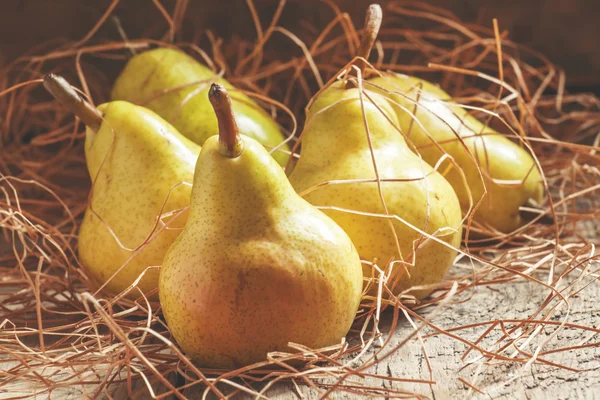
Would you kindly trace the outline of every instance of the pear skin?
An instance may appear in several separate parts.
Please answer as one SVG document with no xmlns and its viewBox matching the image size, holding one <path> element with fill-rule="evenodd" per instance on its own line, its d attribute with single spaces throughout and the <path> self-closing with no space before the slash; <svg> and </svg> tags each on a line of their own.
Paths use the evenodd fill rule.
<svg viewBox="0 0 600 400">
<path fill-rule="evenodd" d="M 163 222 L 168 225 L 168 229 L 161 230 L 161 224 L 156 224 L 159 215 L 186 208 L 189 204 L 191 189 L 189 184 L 179 184 L 192 181 L 195 163 L 201 148 L 177 132 L 175 128 L 151 111 L 124 101 L 115 101 L 98 107 L 104 120 L 99 130 L 95 132 L 88 128 L 86 132 L 85 153 L 90 177 L 94 183 L 89 204 L 79 231 L 79 254 L 82 265 L 91 278 L 100 286 L 106 282 L 106 290 L 115 294 L 127 289 L 148 266 L 160 266 L 166 252 L 179 234 L 187 218 L 187 211 L 180 215 L 163 218 Z M 146 294 L 156 288 L 158 283 L 158 269 L 149 269 L 137 286 Z M 140 252 L 131 251 L 144 243 L 150 237 L 149 241 Z M 139 298 L 139 292 L 133 289 L 129 297 Z M 114 233 L 125 249 L 120 246 L 110 230 Z M 126 264 L 116 276 L 111 276 Z"/>
<path fill-rule="evenodd" d="M 387 285 L 396 294 L 416 286 L 432 285 L 440 281 L 453 263 L 461 238 L 461 214 L 460 205 L 452 187 L 442 176 L 412 152 L 394 126 L 397 122 L 395 112 L 383 97 L 373 92 L 365 91 L 364 110 L 370 133 L 373 156 L 370 152 L 358 88 L 345 89 L 343 81 L 338 81 L 318 95 L 308 112 L 303 139 L 301 156 L 290 178 L 293 187 L 311 203 L 320 207 L 348 233 L 363 260 L 376 261 L 382 270 L 390 260 L 406 262 L 396 264 Z M 410 225 L 397 220 L 348 212 L 339 209 L 367 213 L 385 214 L 376 182 L 343 183 L 317 186 L 326 182 L 338 180 L 367 180 L 376 178 L 373 162 L 374 157 L 380 178 L 389 180 L 381 183 L 381 189 L 389 214 L 398 216 Z M 409 293 L 420 299 L 428 295 L 432 288 L 418 288 Z M 449 245 L 439 243 L 420 234 L 413 227 L 423 230 Z M 378 276 L 372 267 L 364 267 L 365 277 Z M 390 226 L 390 219 L 397 235 L 399 247 Z"/>
<path fill-rule="evenodd" d="M 131 58 L 115 82 L 112 91 L 112 100 L 125 100 L 151 109 L 173 125 L 185 136 L 200 145 L 217 132 L 217 121 L 207 97 L 209 86 L 215 81 L 230 89 L 234 88 L 223 78 L 218 79 L 213 71 L 182 51 L 170 48 L 156 48 L 139 54 Z M 255 139 L 271 150 L 284 141 L 285 137 L 270 116 L 251 99 L 241 92 L 230 90 L 239 128 L 241 133 Z M 285 145 L 271 155 L 283 166 L 289 160 L 289 148 Z"/>
<path fill-rule="evenodd" d="M 442 171 L 449 167 L 445 177 L 454 188 L 465 211 L 469 209 L 469 190 L 473 199 L 473 206 L 482 201 L 474 216 L 476 220 L 491 228 L 507 233 L 519 228 L 524 222 L 518 209 L 532 199 L 537 203 L 541 203 L 544 191 L 541 176 L 532 156 L 521 146 L 484 124 L 449 100 L 450 96 L 440 88 L 424 80 L 399 74 L 388 74 L 370 80 L 368 87 L 387 96 L 394 107 L 402 131 L 415 146 L 425 161 L 434 166 L 445 153 L 450 154 L 461 168 L 466 178 L 468 190 L 460 173 L 448 160 L 440 167 Z M 407 110 L 414 114 L 422 125 L 418 124 Z M 464 145 L 458 140 L 457 134 L 463 139 Z M 483 171 L 481 175 L 477 166 Z"/>
<path fill-rule="evenodd" d="M 283 171 L 263 147 L 252 138 L 237 135 L 224 139 L 233 125 L 220 124 L 219 137 L 213 136 L 205 142 L 197 162 L 189 218 L 182 233 L 167 253 L 160 272 L 159 293 L 162 309 L 169 328 L 179 345 L 198 365 L 213 368 L 235 368 L 265 360 L 269 351 L 289 351 L 288 342 L 300 343 L 315 348 L 337 344 L 346 335 L 354 319 L 362 294 L 362 271 L 359 257 L 354 246 L 344 231 L 329 218 L 295 193 Z M 217 114 L 225 92 L 222 86 L 214 85 L 211 94 L 215 99 Z"/>
</svg>

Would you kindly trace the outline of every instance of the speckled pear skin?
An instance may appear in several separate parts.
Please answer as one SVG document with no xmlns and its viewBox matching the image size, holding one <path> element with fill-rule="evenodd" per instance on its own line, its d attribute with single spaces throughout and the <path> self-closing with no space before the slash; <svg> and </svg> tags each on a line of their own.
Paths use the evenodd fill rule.
<svg viewBox="0 0 600 400">
<path fill-rule="evenodd" d="M 286 344 L 290 341 L 317 348 L 338 343 L 347 333 L 354 319 L 362 293 L 362 273 L 360 260 L 355 248 L 345 232 L 329 218 L 295 193 L 283 171 L 258 142 L 243 136 L 244 150 L 238 158 L 227 158 L 220 154 L 216 135 L 205 142 L 197 163 L 189 219 L 182 234 L 167 253 L 160 274 L 159 293 L 162 309 L 171 332 L 183 350 L 201 366 L 217 368 L 234 368 L 265 360 L 269 351 L 290 351 Z"/>
<path fill-rule="evenodd" d="M 86 272 L 99 287 L 133 256 L 134 252 L 122 249 L 109 230 L 106 225 L 110 227 L 126 248 L 135 248 L 142 244 L 153 230 L 165 200 L 169 197 L 162 213 L 182 209 L 189 205 L 191 189 L 189 185 L 179 185 L 169 193 L 178 182 L 192 182 L 195 164 L 201 148 L 181 135 L 169 124 L 153 112 L 123 101 L 116 101 L 97 107 L 104 115 L 104 120 L 97 134 L 88 129 L 86 133 L 85 152 L 90 177 L 94 183 L 93 190 L 79 233 L 79 258 Z M 187 212 L 176 218 L 169 217 L 162 220 L 174 229 L 164 230 L 153 238 L 106 286 L 106 291 L 117 294 L 126 289 L 149 266 L 160 266 L 167 250 L 179 235 L 187 217 Z M 158 270 L 148 270 L 138 286 L 145 293 L 155 289 L 158 283 Z M 134 288 L 129 295 L 131 299 L 141 295 Z"/>
<path fill-rule="evenodd" d="M 151 109 L 168 121 L 185 136 L 200 145 L 217 132 L 217 121 L 207 97 L 208 90 L 213 81 L 220 83 L 229 90 L 240 133 L 252 137 L 261 143 L 269 150 L 280 144 L 285 138 L 278 126 L 265 111 L 258 106 L 254 101 L 240 91 L 236 91 L 231 84 L 224 79 L 214 80 L 215 72 L 200 63 L 190 56 L 178 50 L 169 48 L 159 48 L 141 53 L 131 58 L 116 80 L 112 90 L 112 99 L 129 101 Z M 282 165 L 286 165 L 289 157 L 289 147 L 285 146 L 271 155 Z M 171 90 L 186 85 L 183 89 Z"/>
<path fill-rule="evenodd" d="M 449 183 L 437 172 L 411 152 L 392 124 L 397 124 L 395 113 L 384 98 L 375 93 L 366 91 L 381 110 L 365 98 L 364 106 L 370 131 L 375 158 L 381 179 L 414 179 L 407 182 L 382 182 L 382 192 L 390 214 L 395 215 L 429 233 L 438 232 L 438 238 L 458 248 L 461 238 L 461 211 L 457 197 Z M 319 95 L 309 110 L 303 138 L 301 156 L 289 179 L 299 194 L 321 183 L 333 180 L 372 179 L 376 177 L 365 130 L 358 89 L 344 89 L 338 81 Z M 357 248 L 361 258 L 371 262 L 375 259 L 383 269 L 391 259 L 413 262 L 410 255 L 422 236 L 412 228 L 397 220 L 393 222 L 398 238 L 402 257 L 398 253 L 391 227 L 387 219 L 324 209 L 326 213 L 346 231 Z M 434 284 L 441 281 L 455 259 L 456 250 L 430 240 L 418 246 L 413 266 L 408 267 L 408 276 L 401 265 L 397 264 L 390 282 L 398 282 L 395 287 L 388 286 L 396 294 L 414 286 Z M 303 197 L 316 206 L 343 208 L 363 212 L 385 214 L 376 183 L 349 183 L 347 184 L 321 186 Z M 419 299 L 427 296 L 432 290 L 410 291 Z M 371 267 L 364 267 L 365 277 L 377 276 Z"/>
<path fill-rule="evenodd" d="M 518 209 L 530 199 L 541 203 L 544 191 L 540 173 L 531 155 L 522 147 L 468 114 L 466 109 L 456 106 L 452 106 L 451 97 L 440 88 L 424 80 L 399 74 L 373 78 L 371 83 L 394 93 L 388 93 L 397 115 L 402 131 L 406 133 L 417 148 L 424 160 L 434 166 L 446 151 L 462 167 L 475 205 L 483 196 L 483 200 L 475 215 L 475 219 L 502 232 L 511 232 L 524 224 Z M 469 208 L 469 194 L 458 169 L 453 166 L 445 176 L 454 188 L 465 211 Z M 404 107 L 414 113 L 427 132 L 418 124 L 413 121 L 413 117 L 399 106 Z M 455 132 L 461 136 L 472 155 L 471 156 L 457 138 Z M 495 182 L 491 179 L 514 182 L 510 185 Z M 483 179 L 477 168 L 478 163 L 484 171 Z M 448 160 L 440 169 L 452 165 Z M 433 144 L 435 140 L 439 143 L 444 151 Z M 488 191 L 486 196 L 484 188 L 484 181 Z M 515 186 L 514 181 L 524 183 Z M 415 107 L 416 100 L 419 106 Z"/>
</svg>

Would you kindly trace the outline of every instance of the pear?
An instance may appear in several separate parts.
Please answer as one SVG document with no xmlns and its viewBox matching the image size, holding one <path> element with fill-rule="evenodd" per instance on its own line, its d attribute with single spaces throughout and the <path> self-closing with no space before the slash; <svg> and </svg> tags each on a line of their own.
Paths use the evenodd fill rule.
<svg viewBox="0 0 600 400">
<path fill-rule="evenodd" d="M 195 165 L 200 147 L 180 134 L 175 128 L 151 111 L 124 101 L 115 101 L 101 105 L 96 109 L 82 100 L 63 78 L 50 74 L 45 77 L 44 84 L 53 95 L 86 123 L 85 153 L 87 166 L 93 185 L 88 204 L 79 232 L 79 255 L 82 266 L 94 284 L 114 294 L 124 291 L 150 266 L 160 266 L 166 252 L 177 237 L 186 221 L 191 191 L 190 185 L 183 183 L 192 181 Z M 148 269 L 137 286 L 145 294 L 155 290 L 158 284 L 158 269 Z M 139 292 L 133 289 L 127 296 L 133 298 L 139 297 Z M 159 221 L 160 214 L 167 214 Z"/>
<path fill-rule="evenodd" d="M 491 229 L 507 233 L 519 228 L 525 220 L 519 208 L 527 203 L 540 204 L 542 200 L 544 191 L 542 179 L 533 158 L 524 148 L 478 120 L 452 101 L 450 96 L 440 88 L 422 79 L 399 74 L 387 74 L 370 80 L 369 87 L 387 95 L 393 105 L 402 131 L 411 141 L 426 162 L 434 166 L 445 153 L 450 155 L 462 169 L 469 187 L 464 186 L 463 178 L 457 168 L 448 162 L 441 166 L 441 170 L 450 167 L 445 176 L 454 188 L 464 209 L 468 210 L 470 204 L 469 190 L 473 199 L 474 206 L 481 201 L 473 218 Z"/>
<path fill-rule="evenodd" d="M 390 260 L 396 260 L 386 285 L 396 295 L 408 290 L 419 300 L 432 292 L 432 286 L 441 280 L 453 263 L 461 238 L 461 209 L 455 192 L 445 179 L 411 151 L 396 127 L 398 123 L 395 111 L 383 96 L 368 90 L 361 90 L 340 79 L 318 94 L 308 109 L 306 126 L 303 133 L 301 156 L 290 178 L 293 187 L 311 203 L 320 207 L 348 233 L 363 260 L 376 261 L 383 269 Z M 368 14 L 367 25 L 378 25 L 381 20 L 381 9 L 376 8 Z M 372 266 L 364 266 L 365 277 L 380 276 Z M 381 192 L 386 208 L 382 204 L 378 183 L 374 180 L 378 175 L 381 180 Z M 436 239 L 426 237 L 419 230 L 427 233 Z M 372 34 L 366 41 L 375 41 Z"/>
<path fill-rule="evenodd" d="M 325 208 L 325 212 L 347 232 L 364 260 L 382 262 L 381 268 L 390 260 L 405 261 L 394 266 L 394 271 L 387 285 L 396 295 L 415 286 L 419 287 L 410 293 L 420 300 L 431 292 L 431 288 L 420 288 L 440 281 L 453 263 L 461 238 L 461 209 L 455 192 L 447 181 L 411 151 L 394 126 L 398 124 L 394 111 L 383 97 L 373 92 L 365 91 L 363 106 L 358 88 L 345 89 L 344 81 L 333 83 L 318 96 L 308 111 L 306 128 L 303 133 L 301 156 L 289 179 L 299 194 L 314 188 L 303 197 L 312 204 Z M 375 162 L 381 181 L 381 189 L 388 213 L 402 220 L 355 213 L 386 214 L 380 196 L 374 166 Z M 373 154 L 370 149 L 364 121 L 362 106 L 368 124 Z M 378 277 L 377 273 L 370 267 L 364 267 L 365 277 Z M 449 245 L 425 237 L 414 228 L 431 234 Z M 327 181 L 358 180 L 363 181 L 323 185 Z"/>
<path fill-rule="evenodd" d="M 217 82 L 232 90 L 232 85 L 222 78 L 217 79 L 217 75 L 211 70 L 180 50 L 169 48 L 157 48 L 137 55 L 131 58 L 116 80 L 112 90 L 112 100 L 123 100 L 142 105 L 154 111 L 171 123 L 184 135 L 201 146 L 217 129 L 217 121 L 207 98 L 208 88 L 212 82 Z M 273 149 L 284 141 L 285 137 L 270 116 L 251 99 L 240 91 L 232 91 L 231 96 L 234 101 L 233 106 L 240 132 L 257 140 L 269 150 Z M 289 148 L 284 145 L 272 154 L 281 165 L 285 165 L 289 158 Z"/>
<path fill-rule="evenodd" d="M 239 135 L 230 100 L 224 87 L 213 83 L 209 95 L 219 122 L 219 135 L 209 138 L 204 145 L 197 161 L 188 220 L 182 233 L 167 253 L 160 272 L 159 295 L 163 313 L 172 334 L 183 350 L 201 366 L 216 368 L 234 368 L 265 360 L 268 352 L 289 350 L 287 344 L 293 342 L 317 348 L 339 343 L 351 327 L 362 294 L 362 273 L 360 259 L 354 246 L 344 231 L 323 213 L 312 206 L 295 193 L 283 171 L 263 147 L 254 139 Z"/>
</svg>

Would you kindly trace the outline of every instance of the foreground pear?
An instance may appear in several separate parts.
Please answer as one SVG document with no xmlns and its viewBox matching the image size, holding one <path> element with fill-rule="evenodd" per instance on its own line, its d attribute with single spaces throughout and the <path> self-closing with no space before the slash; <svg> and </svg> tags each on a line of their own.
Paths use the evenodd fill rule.
<svg viewBox="0 0 600 400">
<path fill-rule="evenodd" d="M 209 103 L 207 93 L 211 82 L 217 82 L 229 89 L 234 88 L 223 78 L 216 79 L 215 73 L 211 70 L 180 50 L 169 48 L 158 48 L 133 56 L 118 77 L 112 90 L 112 99 L 129 101 L 149 108 L 171 123 L 186 137 L 201 145 L 217 131 L 217 120 Z M 233 107 L 241 133 L 257 140 L 270 151 L 284 141 L 285 137 L 270 116 L 251 99 L 240 91 L 232 91 Z M 285 145 L 272 154 L 281 165 L 285 165 L 289 157 L 289 148 Z"/>
<path fill-rule="evenodd" d="M 423 299 L 433 288 L 425 286 L 438 283 L 453 263 L 461 238 L 461 209 L 455 193 L 447 181 L 411 151 L 398 131 L 395 112 L 385 98 L 373 92 L 352 87 L 348 81 L 340 80 L 321 92 L 314 100 L 307 113 L 307 121 L 303 135 L 301 157 L 290 177 L 291 185 L 312 204 L 323 207 L 328 215 L 348 233 L 363 259 L 376 262 L 383 269 L 390 260 L 396 261 L 386 286 L 395 294 L 414 287 L 410 294 Z M 389 218 L 363 214 L 386 214 L 379 192 L 374 164 L 381 180 L 381 191 L 388 214 L 399 218 Z M 365 277 L 379 277 L 373 267 L 364 267 Z M 429 233 L 441 242 L 428 238 L 416 230 Z M 366 24 L 379 24 L 375 14 Z M 324 185 L 327 181 L 360 180 Z"/>
<path fill-rule="evenodd" d="M 510 232 L 521 226 L 524 221 L 518 208 L 532 201 L 538 205 L 542 200 L 544 190 L 541 176 L 532 156 L 520 145 L 481 122 L 450 100 L 450 96 L 440 88 L 422 79 L 398 74 L 387 74 L 370 80 L 369 87 L 386 94 L 394 106 L 401 130 L 415 146 L 425 161 L 434 166 L 445 153 L 450 155 L 463 170 L 474 204 L 483 199 L 474 216 L 476 220 L 489 227 L 504 232 Z M 452 166 L 445 176 L 454 188 L 465 210 L 469 207 L 469 193 L 457 168 Z M 448 160 L 440 169 L 450 165 Z M 462 138 L 464 145 L 458 138 Z"/>
<path fill-rule="evenodd" d="M 162 266 L 159 282 L 159 296 L 164 315 L 171 332 L 183 350 L 201 366 L 220 368 L 234 368 L 265 360 L 269 351 L 289 351 L 288 341 L 316 348 L 337 344 L 347 333 L 354 319 L 362 294 L 362 273 L 360 260 L 355 248 L 345 232 L 329 218 L 295 193 L 283 171 L 262 146 L 253 139 L 239 135 L 226 88 L 213 83 L 209 95 L 219 121 L 219 135 L 206 140 L 197 162 L 188 221 L 181 235 L 169 250 Z"/>
<path fill-rule="evenodd" d="M 173 127 L 153 112 L 124 101 L 116 101 L 101 105 L 96 109 L 84 102 L 63 78 L 51 74 L 45 77 L 44 84 L 53 95 L 86 123 L 85 155 L 89 173 L 93 183 L 92 191 L 79 234 L 79 256 L 83 268 L 96 285 L 116 295 L 129 287 L 148 267 L 161 265 L 166 252 L 179 234 L 187 218 L 187 212 L 175 212 L 184 209 L 189 205 L 191 187 L 181 182 L 191 183 L 200 147 L 183 136 Z M 137 286 L 146 294 L 158 287 L 158 269 L 148 269 Z M 134 288 L 127 297 L 136 298 L 141 294 Z M 160 214 L 174 213 L 159 220 Z M 162 229 L 166 223 L 169 229 Z"/>
</svg>

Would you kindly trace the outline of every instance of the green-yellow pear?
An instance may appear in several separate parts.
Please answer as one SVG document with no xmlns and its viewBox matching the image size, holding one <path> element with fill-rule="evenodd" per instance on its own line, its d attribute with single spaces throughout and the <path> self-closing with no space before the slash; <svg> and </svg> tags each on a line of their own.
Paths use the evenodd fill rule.
<svg viewBox="0 0 600 400">
<path fill-rule="evenodd" d="M 218 78 L 213 71 L 180 50 L 169 48 L 157 48 L 134 56 L 128 62 L 116 80 L 112 90 L 112 99 L 129 101 L 149 108 L 171 123 L 186 137 L 201 145 L 217 131 L 217 121 L 207 98 L 208 88 L 212 82 L 217 82 L 230 89 L 234 88 L 224 78 Z M 233 106 L 241 133 L 257 140 L 269 150 L 275 149 L 285 138 L 278 126 L 265 111 L 258 106 L 254 101 L 240 91 L 232 91 Z M 282 165 L 286 165 L 289 157 L 289 148 L 285 144 L 271 155 Z"/>
<path fill-rule="evenodd" d="M 383 269 L 392 260 L 392 271 L 387 282 L 388 288 L 395 294 L 411 289 L 410 293 L 419 299 L 431 294 L 432 286 L 441 280 L 453 263 L 460 243 L 462 226 L 460 205 L 453 189 L 445 179 L 411 151 L 397 129 L 398 122 L 394 110 L 383 96 L 367 90 L 362 91 L 349 81 L 339 80 L 324 90 L 314 99 L 307 112 L 307 121 L 304 129 L 301 156 L 290 178 L 293 187 L 313 204 L 325 208 L 325 212 L 347 232 L 364 260 L 376 262 Z M 370 7 L 365 24 L 367 28 L 360 52 L 368 56 L 381 22 L 381 8 L 375 5 Z M 365 277 L 380 276 L 373 267 L 364 267 Z M 355 66 L 360 70 L 364 69 L 365 63 L 360 59 Z M 374 180 L 378 176 L 382 181 L 380 187 Z M 429 238 L 417 230 L 431 234 Z"/>
<path fill-rule="evenodd" d="M 401 130 L 412 142 L 425 161 L 434 166 L 445 153 L 452 156 L 465 175 L 468 187 L 464 185 L 462 176 L 456 167 L 452 166 L 445 176 L 454 188 L 465 210 L 469 208 L 469 190 L 475 204 L 483 199 L 474 216 L 477 221 L 503 232 L 510 232 L 521 226 L 524 221 L 518 209 L 530 200 L 540 204 L 544 192 L 542 179 L 533 158 L 524 148 L 478 120 L 456 104 L 452 102 L 450 96 L 440 88 L 424 80 L 399 74 L 386 74 L 370 80 L 368 87 L 388 96 L 395 109 Z M 449 165 L 445 163 L 440 170 Z M 464 146 L 458 138 L 462 138 Z"/>
<path fill-rule="evenodd" d="M 173 127 L 153 112 L 142 107 L 123 101 L 115 101 L 101 105 L 96 109 L 82 100 L 63 78 L 50 74 L 45 77 L 44 84 L 53 95 L 86 123 L 85 155 L 89 173 L 93 183 L 91 195 L 79 233 L 79 256 L 83 268 L 95 284 L 116 295 L 127 288 L 150 266 L 160 266 L 166 252 L 179 234 L 187 218 L 186 208 L 189 204 L 194 169 L 200 147 L 183 136 Z M 158 287 L 158 269 L 148 269 L 137 286 L 146 294 Z M 132 290 L 127 297 L 134 298 L 141 296 L 137 290 Z M 165 216 L 159 220 L 161 213 Z"/>
<path fill-rule="evenodd" d="M 159 281 L 159 296 L 164 315 L 171 332 L 183 350 L 201 366 L 216 368 L 234 368 L 265 360 L 269 351 L 289 351 L 288 342 L 300 343 L 315 348 L 337 344 L 346 335 L 354 319 L 362 294 L 362 273 L 360 260 L 355 248 L 345 232 L 323 213 L 312 206 L 295 193 L 283 171 L 262 146 L 252 138 L 239 135 L 226 89 L 218 84 L 212 84 L 209 95 L 219 122 L 219 136 L 213 136 L 206 141 L 198 158 L 193 185 L 189 218 L 181 235 L 169 250 L 162 265 Z"/>
<path fill-rule="evenodd" d="M 394 111 L 383 97 L 373 92 L 365 91 L 362 106 L 358 87 L 345 89 L 343 81 L 338 81 L 323 91 L 315 100 L 308 111 L 307 122 L 303 136 L 301 156 L 289 179 L 299 194 L 314 188 L 304 196 L 310 203 L 325 208 L 325 212 L 348 233 L 362 258 L 368 261 L 376 260 L 382 269 L 392 259 L 406 262 L 396 264 L 387 286 L 396 294 L 415 286 L 431 285 L 439 282 L 453 263 L 461 238 L 461 209 L 455 193 L 447 181 L 411 151 L 394 126 L 397 122 Z M 386 214 L 380 196 L 375 173 L 374 162 L 381 180 L 381 190 L 388 213 L 403 220 L 352 213 L 344 210 L 374 214 Z M 419 299 L 431 293 L 431 288 L 420 288 L 410 293 Z M 450 246 L 445 245 L 423 235 L 413 228 L 427 232 Z M 365 277 L 379 276 L 371 267 L 364 267 Z M 364 122 L 363 107 L 368 125 L 372 148 L 371 152 Z M 339 184 L 323 184 L 330 181 L 364 180 Z M 390 220 L 396 233 L 390 228 Z"/>
</svg>

